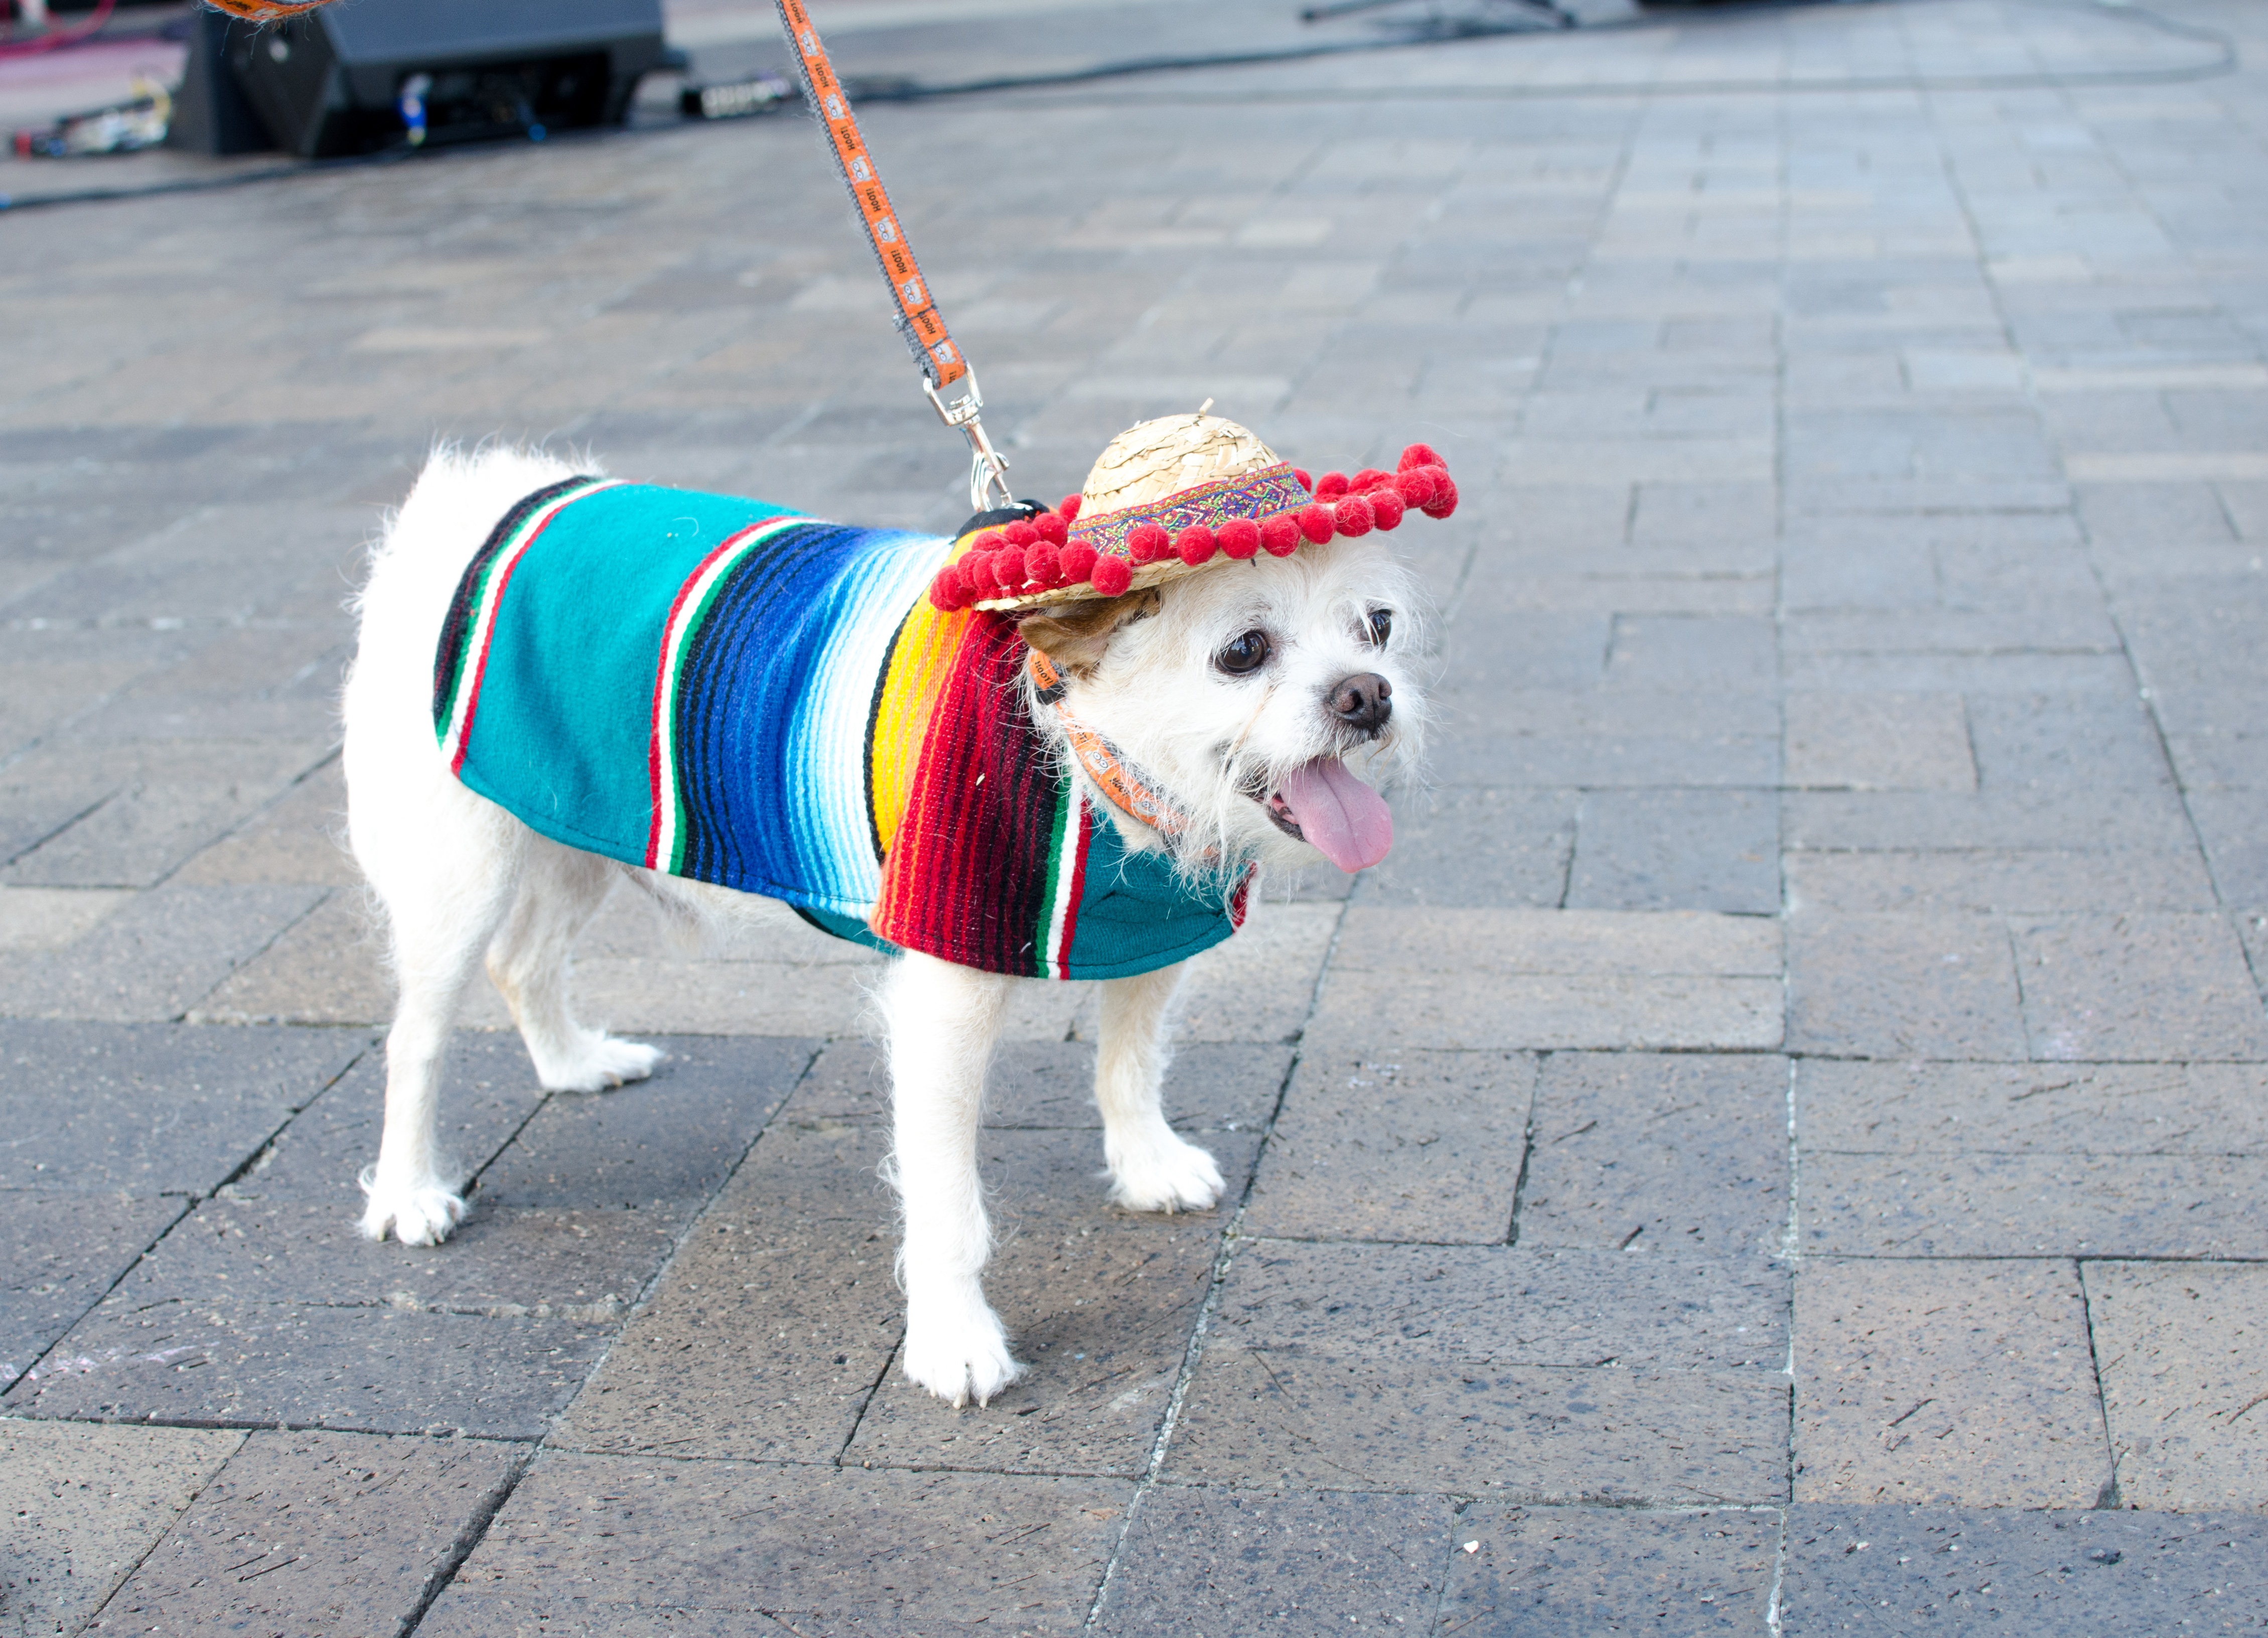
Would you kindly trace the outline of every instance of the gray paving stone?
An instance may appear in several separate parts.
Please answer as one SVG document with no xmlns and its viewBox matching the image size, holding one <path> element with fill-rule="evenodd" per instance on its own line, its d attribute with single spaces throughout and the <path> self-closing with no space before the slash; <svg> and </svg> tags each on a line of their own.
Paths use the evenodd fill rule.
<svg viewBox="0 0 2268 1638">
<path fill-rule="evenodd" d="M 1141 1476 L 1170 1402 L 1214 1265 L 1227 1209 L 1161 1216 L 1108 1207 L 1091 1192 L 1094 1141 L 1085 1133 L 988 1132 L 980 1145 L 980 1162 L 996 1190 L 995 1221 L 1003 1244 L 986 1273 L 986 1292 L 1030 1374 L 982 1408 L 954 1410 L 893 1370 L 879 1384 L 843 1457 L 866 1465 Z M 1227 1202 L 1240 1199 L 1256 1143 L 1248 1138 L 1218 1137 L 1208 1140 L 1228 1182 Z"/>
<path fill-rule="evenodd" d="M 297 1110 L 307 1105 L 369 1048 L 369 1037 L 345 1032 L 11 1021 L 0 1023 L 0 1055 L 10 1088 L 10 1142 L 0 1148 L 0 1188 L 147 1193 L 208 1193 L 259 1153 L 262 1143 Z"/>
<path fill-rule="evenodd" d="M 569 1448 L 673 1457 L 732 1457 L 833 1461 L 850 1438 L 873 1390 L 892 1361 L 903 1325 L 902 1299 L 891 1275 L 896 1246 L 895 1208 L 877 1172 L 887 1147 L 886 1134 L 820 1118 L 775 1124 L 687 1239 L 684 1248 L 571 1407 L 556 1438 Z"/>
<path fill-rule="evenodd" d="M 2191 790 L 2186 793 L 2214 882 L 2223 900 L 2232 907 L 2257 908 L 2268 904 L 2268 842 L 2251 821 L 2260 807 L 2256 793 Z"/>
<path fill-rule="evenodd" d="M 1963 1627 L 2021 1631 L 2043 1638 L 2104 1638 L 2110 1634 L 2155 1630 L 2242 1632 L 2268 1599 L 2268 1523 L 2245 1515 L 1829 1506 L 1800 1506 L 1790 1510 L 1782 1615 L 1787 1638 L 1815 1638 L 1856 1631 L 1904 1636 Z"/>
<path fill-rule="evenodd" d="M 357 1210 L 345 1201 L 257 1201 L 225 1195 L 192 1211 L 118 1286 L 118 1305 L 136 1312 L 222 1298 L 239 1302 L 418 1310 L 500 1317 L 556 1315 L 598 1323 L 622 1317 L 676 1244 L 687 1212 L 663 1201 L 644 1208 L 477 1206 L 441 1247 L 412 1247 L 361 1237 Z"/>
<path fill-rule="evenodd" d="M 1528 1054 L 1436 1052 L 1420 1050 L 1386 1063 L 1336 1053 L 1303 1059 L 1274 1125 L 1243 1224 L 1244 1232 L 1297 1238 L 1497 1242 L 1507 1237 L 1524 1155 L 1536 1066 Z"/>
<path fill-rule="evenodd" d="M 796 1632 L 816 1634 L 924 1632 L 977 1622 L 1012 1634 L 1077 1631 L 1085 1621 L 1121 1531 L 1134 1487 L 1115 1479 L 934 1473 L 560 1454 L 536 1464 L 419 1630 L 448 1637 L 495 1633 Z M 563 1582 L 560 1563 L 576 1564 L 579 1580 Z"/>
<path fill-rule="evenodd" d="M 195 1302 L 171 1299 L 154 1310 L 136 1313 L 120 1302 L 97 1308 L 11 1391 L 4 1403 L 14 1414 L 93 1420 L 185 1421 L 192 1424 L 316 1426 L 387 1432 L 446 1432 L 509 1439 L 540 1438 L 593 1367 L 619 1322 L 590 1318 L 248 1301 L 202 1293 Z"/>
<path fill-rule="evenodd" d="M 1800 909 L 1866 914 L 1937 911 L 2015 914 L 2086 911 L 2198 911 L 2215 908 L 2214 884 L 2197 851 L 1976 849 L 1954 851 L 1791 852 L 1782 860 L 1791 902 Z"/>
<path fill-rule="evenodd" d="M 1977 778 L 1963 700 L 1958 693 L 1916 694 L 1792 691 L 1786 697 L 1786 740 L 1785 778 L 1790 786 L 1822 789 L 1968 791 L 1976 788 Z"/>
<path fill-rule="evenodd" d="M 1273 1111 L 1293 1055 L 1291 1048 L 1276 1044 L 1197 1044 L 1179 1048 L 1170 1059 L 1164 1092 L 1167 1119 L 1182 1131 L 1248 1131 L 1261 1128 Z M 1101 1119 L 1094 1100 L 1094 1047 L 1091 1042 L 1004 1041 L 994 1056 L 986 1105 L 986 1125 L 997 1128 L 1099 1128 Z M 792 1122 L 821 1119 L 886 1126 L 890 1119 L 888 1082 L 880 1051 L 869 1043 L 855 1040 L 829 1042 L 784 1105 L 779 1118 Z"/>
<path fill-rule="evenodd" d="M 1569 907 L 1634 911 L 1697 910 L 1767 915 L 1777 912 L 1781 900 L 1777 796 L 1763 791 L 1592 791 L 1583 798 L 1565 903 Z"/>
<path fill-rule="evenodd" d="M 1403 1352 L 1463 1362 L 1575 1367 L 1616 1364 L 1634 1369 L 1779 1369 L 1785 1363 L 1788 1321 L 1786 1272 L 1762 1258 L 1727 1260 L 1681 1251 L 1646 1257 L 1594 1251 L 1323 1244 L 1241 1239 L 1207 1334 L 1217 1341 L 1256 1348 L 1348 1354 Z"/>
<path fill-rule="evenodd" d="M 1438 1631 L 1519 1632 L 1539 1638 L 1587 1638 L 1590 1634 L 1645 1631 L 1742 1634 L 1766 1629 L 1772 1609 L 1781 1517 L 1776 1509 L 1645 1512 L 1623 1509 L 1512 1508 L 1482 1502 L 1462 1512 L 1452 1532 L 1448 1585 Z"/>
<path fill-rule="evenodd" d="M 2193 1064 L 2157 1065 L 1875 1063 L 1805 1059 L 1797 1066 L 1793 1096 L 1798 1140 L 1806 1155 L 1822 1154 L 2256 1155 L 2268 1150 L 2268 1070 L 2255 1065 Z"/>
<path fill-rule="evenodd" d="M 245 1628 L 350 1634 L 394 1633 L 412 1620 L 506 1494 L 525 1455 L 513 1447 L 482 1441 L 384 1438 L 320 1432 L 266 1432 L 253 1435 L 108 1603 L 91 1632 Z"/>
<path fill-rule="evenodd" d="M 1855 1261 L 1807 1258 L 1795 1280 L 1795 1498 L 1800 1502 L 2043 1508 L 2102 1506 L 2110 1498 L 2111 1474 L 2079 1272 L 2069 1261 Z"/>
<path fill-rule="evenodd" d="M 2261 1512 L 2267 1504 L 2268 1435 L 2252 1413 L 2268 1400 L 2268 1380 L 2259 1344 L 2267 1270 L 2252 1264 L 2088 1263 L 2081 1269 L 2117 1474 L 2118 1501 L 2125 1507 L 2194 1512 L 2220 1509 Z"/>
<path fill-rule="evenodd" d="M 0 1383 L 11 1383 L 90 1310 L 187 1208 L 180 1197 L 70 1194 L 0 1190 Z"/>
<path fill-rule="evenodd" d="M 2017 974 L 2007 929 L 1998 919 L 1936 913 L 1866 916 L 1819 913 L 1793 916 L 1788 922 L 1788 1047 L 1792 1051 L 1832 1055 L 2021 1059 L 2028 1056 Z"/>
<path fill-rule="evenodd" d="M 1948 793 L 1792 793 L 1784 800 L 1783 845 L 1793 849 L 1845 850 L 1962 849 L 2138 849 L 2172 852 L 2193 849 L 2196 839 L 2179 801 L 2169 793 L 2147 792 L 2044 793 L 2028 791 L 1962 794 Z"/>
<path fill-rule="evenodd" d="M 2257 1155 L 1988 1154 L 1807 1155 L 1799 1207 L 1800 1243 L 1806 1252 L 1885 1257 L 2250 1257 L 2268 1255 L 2268 1233 L 2261 1228 L 2256 1202 L 2268 1177 L 2268 1162 Z"/>
<path fill-rule="evenodd" d="M 238 965 L 252 958 L 323 898 L 325 889 L 305 886 L 166 887 L 147 893 L 63 951 L 0 954 L 0 1013 L 16 1017 L 81 1019 L 122 1023 L 180 1019 Z"/>
<path fill-rule="evenodd" d="M 374 1044 L 349 1071 L 292 1118 L 231 1186 L 233 1193 L 247 1199 L 331 1202 L 342 1211 L 358 1213 L 362 1198 L 357 1179 L 377 1159 L 382 1129 L 387 1063 L 382 1043 Z M 465 1179 L 475 1179 L 546 1101 L 522 1044 L 514 1033 L 458 1030 L 445 1058 L 437 1129 L 440 1147 Z M 209 1033 L 227 1037 L 240 1031 L 218 1027 Z M 360 1032 L 322 1031 L 364 1040 Z"/>
<path fill-rule="evenodd" d="M 1216 1638 L 1271 1630 L 1321 1631 L 1328 1622 L 1431 1627 L 1441 1597 L 1441 1568 L 1454 1509 L 1447 1499 L 1403 1495 L 1285 1495 L 1162 1487 L 1147 1493 L 1113 1568 L 1098 1629 L 1108 1634 L 1169 1633 L 1192 1638 Z"/>
<path fill-rule="evenodd" d="M 2217 916 L 2125 914 L 2072 917 L 2019 925 L 2014 930 L 2031 1057 L 2046 1059 L 2257 1059 L 2268 1055 L 2268 1020 L 2238 940 L 2226 920 Z"/>
<path fill-rule="evenodd" d="M 1533 1118 L 1533 1141 L 1514 1236 L 1521 1246 L 1697 1251 L 1739 1256 L 1769 1252 L 1778 1245 L 1787 1218 L 1786 1066 L 1777 1056 L 1563 1054 L 1550 1059 L 1538 1082 Z"/>
<path fill-rule="evenodd" d="M 0 1420 L 0 1501 L 12 1524 L 0 1552 L 0 1604 L 18 1632 L 77 1633 L 245 1441 L 239 1431 L 121 1428 Z"/>
<path fill-rule="evenodd" d="M 1574 792 L 1452 786 L 1397 804 L 1394 845 L 1387 859 L 1363 874 L 1359 893 L 1365 904 L 1418 904 L 1555 907 L 1565 902 L 1579 798 Z"/>
<path fill-rule="evenodd" d="M 2172 778 L 2154 726 L 2142 701 L 2110 702 L 2089 697 L 1981 695 L 1969 704 L 1970 725 L 1982 783 L 1987 787 L 2020 786 L 2035 788 L 2076 786 L 2090 790 L 2163 787 Z"/>
<path fill-rule="evenodd" d="M 1499 1491 L 1510 1501 L 1621 1503 L 1774 1502 L 1786 1495 L 1786 1379 L 1763 1376 L 1461 1364 L 1445 1370 L 1437 1361 L 1263 1349 L 1228 1342 L 1208 1351 L 1194 1378 L 1167 1456 L 1167 1472 L 1178 1479 L 1248 1487 L 1378 1489 L 1471 1494 Z"/>
<path fill-rule="evenodd" d="M 75 769 L 59 751 L 37 753 L 22 771 L 28 776 L 76 775 L 71 783 L 93 783 L 100 803 L 14 860 L 6 873 L 11 882 L 36 885 L 150 887 L 329 756 L 328 720 L 306 738 L 267 741 L 228 731 L 206 742 L 175 738 L 180 730 L 159 730 L 160 743 L 96 748 L 74 753 Z"/>
<path fill-rule="evenodd" d="M 1378 1053 L 1422 1049 L 1484 1050 L 1606 1047 L 1771 1048 L 1782 1034 L 1779 926 L 1771 920 L 1697 912 L 1535 911 L 1356 906 L 1349 910 L 1305 1040 L 1310 1046 Z"/>
<path fill-rule="evenodd" d="M 497 1206 L 636 1207 L 664 1201 L 705 1200 L 732 1172 L 811 1060 L 818 1044 L 792 1039 L 655 1038 L 670 1054 L 652 1077 L 600 1096 L 555 1095 L 527 1123 L 480 1176 L 483 1202 Z"/>
<path fill-rule="evenodd" d="M 1770 620 L 1741 616 L 1690 617 L 1674 619 L 1624 616 L 1616 620 L 1606 673 L 1609 682 L 1639 687 L 1698 688 L 1712 690 L 1770 689 L 1776 682 L 1778 669 L 1776 638 Z"/>
</svg>

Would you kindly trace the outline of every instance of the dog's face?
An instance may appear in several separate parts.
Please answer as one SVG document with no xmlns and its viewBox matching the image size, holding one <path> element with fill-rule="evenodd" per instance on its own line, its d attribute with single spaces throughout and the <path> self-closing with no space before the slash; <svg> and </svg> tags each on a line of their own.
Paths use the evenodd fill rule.
<svg viewBox="0 0 2268 1638">
<path fill-rule="evenodd" d="M 1376 535 L 1306 547 L 1292 557 L 1220 564 L 1149 591 L 1026 618 L 1023 635 L 1054 659 L 1067 685 L 1062 709 L 1107 739 L 1160 786 L 1191 822 L 1180 850 L 1296 868 L 1322 854 L 1346 869 L 1375 861 L 1390 838 L 1390 823 L 1373 788 L 1415 765 L 1426 716 L 1418 672 L 1423 634 L 1414 581 Z"/>
</svg>

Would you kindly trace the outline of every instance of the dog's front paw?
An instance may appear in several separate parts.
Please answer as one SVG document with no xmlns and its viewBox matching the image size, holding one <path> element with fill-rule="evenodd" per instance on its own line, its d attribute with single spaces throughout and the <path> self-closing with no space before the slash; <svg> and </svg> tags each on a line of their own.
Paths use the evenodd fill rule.
<svg viewBox="0 0 2268 1638">
<path fill-rule="evenodd" d="M 1167 1212 L 1209 1209 L 1218 1202 L 1226 1188 L 1222 1176 L 1211 1154 L 1168 1133 L 1135 1152 L 1113 1158 L 1113 1200 L 1130 1210 Z"/>
<path fill-rule="evenodd" d="M 592 1093 L 602 1091 L 649 1077 L 664 1056 L 662 1050 L 649 1044 L 591 1032 L 569 1053 L 537 1061 L 539 1083 L 547 1090 Z"/>
<path fill-rule="evenodd" d="M 395 1186 L 379 1184 L 373 1169 L 364 1172 L 359 1181 L 368 1200 L 360 1224 L 361 1232 L 369 1239 L 382 1240 L 391 1232 L 403 1245 L 435 1245 L 446 1239 L 463 1218 L 466 1204 L 459 1195 L 434 1183 Z"/>
<path fill-rule="evenodd" d="M 1012 1356 L 1003 1326 L 979 1294 L 971 1305 L 910 1305 L 901 1363 L 909 1379 L 959 1408 L 973 1398 L 981 1406 L 1022 1374 L 1023 1369 Z"/>
</svg>

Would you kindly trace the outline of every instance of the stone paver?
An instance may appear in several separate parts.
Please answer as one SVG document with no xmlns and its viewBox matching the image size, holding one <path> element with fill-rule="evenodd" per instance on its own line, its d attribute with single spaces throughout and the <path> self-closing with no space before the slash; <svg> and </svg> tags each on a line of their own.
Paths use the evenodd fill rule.
<svg viewBox="0 0 2268 1638">
<path fill-rule="evenodd" d="M 1300 1238 L 1493 1242 L 1507 1238 L 1527 1149 L 1535 1065 L 1527 1054 L 1413 1051 L 1389 1063 L 1338 1055 L 1304 1058 L 1277 1118 L 1244 1227 L 1248 1233 Z"/>
<path fill-rule="evenodd" d="M 78 1631 L 245 1442 L 242 1431 L 130 1428 L 0 1420 L 0 1500 L 10 1523 L 0 1553 L 0 1603 L 17 1631 Z"/>
<path fill-rule="evenodd" d="M 1453 1507 L 1446 1499 L 1395 1494 L 1276 1494 L 1161 1487 L 1149 1494 L 1120 1553 L 1103 1601 L 1100 1631 L 1115 1634 L 1168 1634 L 1194 1638 L 1229 1638 L 1255 1632 L 1329 1630 L 1341 1624 L 1425 1628 L 1440 1603 L 1443 1536 L 1451 1528 Z"/>
<path fill-rule="evenodd" d="M 2049 1638 L 2087 1638 L 2123 1630 L 2238 1632 L 2257 1622 L 2268 1592 L 2263 1547 L 2268 1547 L 2268 1522 L 2241 1514 L 1800 1506 L 1789 1513 L 1781 1627 L 1792 1638 L 1817 1638 L 1854 1631 L 1908 1634 L 1961 1627 L 2020 1631 Z"/>
<path fill-rule="evenodd" d="M 399 1440 L 324 1433 L 270 1431 L 253 1435 L 107 1604 L 89 1632 L 244 1629 L 373 1634 L 394 1632 L 415 1616 L 501 1502 L 526 1455 L 518 1446 L 476 1441 Z"/>
<path fill-rule="evenodd" d="M 1457 1522 L 1439 1631 L 1511 1631 L 1563 1638 L 1594 1634 L 1654 1630 L 1697 1634 L 1750 1634 L 1767 1629 L 1775 1590 L 1780 1521 L 1775 1509 L 1710 1510 L 1653 1514 L 1572 1509 L 1518 1509 L 1481 1504 L 1467 1510 Z"/>
<path fill-rule="evenodd" d="M 2262 1287 L 2268 1273 L 2257 1264 L 2089 1263 L 2082 1269 L 2121 1500 L 2126 1506 L 2184 1511 L 2268 1510 L 2268 1434 L 2257 1419 L 2268 1398 L 2268 1375 L 2260 1345 Z"/>
<path fill-rule="evenodd" d="M 1217 1211 L 1138 1220 L 1108 1204 L 1091 1088 L 1099 1007 L 1086 986 L 1028 985 L 1012 999 L 982 1148 L 1000 1243 L 989 1283 L 1030 1373 L 987 1407 L 952 1413 L 903 1382 L 885 1081 L 865 1034 L 878 961 L 782 915 L 688 956 L 627 892 L 605 905 L 578 951 L 581 1015 L 668 1047 L 653 1081 L 601 1098 L 546 1097 L 486 985 L 468 1000 L 442 1107 L 474 1211 L 442 1248 L 362 1243 L 355 1177 L 374 1155 L 391 985 L 350 853 L 335 710 L 365 540 L 436 438 L 549 439 L 628 477 L 759 494 L 860 522 L 939 531 L 963 516 L 960 462 L 917 392 L 824 159 L 798 117 L 678 125 L 672 75 L 648 81 L 636 131 L 10 215 L 0 287 L 0 1361 L 11 1623 L 421 1634 L 1152 1631 L 2241 1633 L 2268 1620 L 2258 1342 L 2268 1249 L 2268 734 L 2259 727 L 2268 504 L 2261 20 L 2229 0 L 2051 8 L 1989 0 L 1672 11 L 1574 0 L 1588 28 L 1409 41 L 1409 9 L 1337 19 L 1161 0 L 820 4 L 843 71 L 865 87 L 1223 51 L 1236 63 L 907 101 L 867 99 L 867 129 L 1025 490 L 1063 494 L 1123 425 L 1211 399 L 1302 465 L 1356 469 L 1424 437 L 1459 476 L 1459 513 L 1400 530 L 1435 669 L 1425 777 L 1393 794 L 1398 845 L 1381 867 L 1267 883 L 1243 935 L 1195 963 L 1166 1102 L 1230 1177 Z M 123 94 L 97 80 L 175 52 L 147 5 L 112 20 L 133 38 L 6 64 L 0 113 L 19 124 Z M 270 163 L 158 153 L 90 163 L 0 159 L 0 195 L 227 178 Z M 780 65 L 773 20 L 742 0 L 670 0 L 669 33 L 716 78 Z"/>
<path fill-rule="evenodd" d="M 2080 1508 L 2109 1501 L 2110 1475 L 2095 1392 L 2086 1307 L 2076 1269 L 2068 1262 L 1914 1260 L 1890 1263 L 1808 1259 L 1795 1281 L 1797 1501 L 2026 1508 Z"/>
</svg>

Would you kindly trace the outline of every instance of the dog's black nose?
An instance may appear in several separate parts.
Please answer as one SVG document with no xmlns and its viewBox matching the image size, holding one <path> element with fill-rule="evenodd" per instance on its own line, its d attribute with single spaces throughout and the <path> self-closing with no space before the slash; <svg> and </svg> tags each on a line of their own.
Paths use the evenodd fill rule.
<svg viewBox="0 0 2268 1638">
<path fill-rule="evenodd" d="M 1331 690 L 1326 701 L 1330 712 L 1346 724 L 1366 734 L 1374 734 L 1383 727 L 1391 714 L 1391 684 L 1385 677 L 1374 673 L 1363 673 L 1342 679 Z"/>
</svg>

